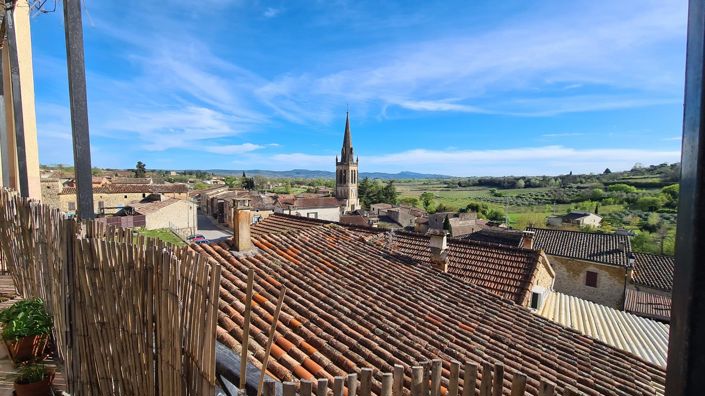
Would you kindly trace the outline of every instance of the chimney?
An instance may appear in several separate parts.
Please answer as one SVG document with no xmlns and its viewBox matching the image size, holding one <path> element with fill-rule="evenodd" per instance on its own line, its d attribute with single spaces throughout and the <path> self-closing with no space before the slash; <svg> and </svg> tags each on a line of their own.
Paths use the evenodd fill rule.
<svg viewBox="0 0 705 396">
<path fill-rule="evenodd" d="M 428 231 L 426 235 L 430 236 L 431 263 L 435 265 L 440 271 L 445 272 L 449 271 L 448 270 L 447 232 L 444 230 L 438 230 L 434 229 Z"/>
<path fill-rule="evenodd" d="M 618 248 L 620 252 L 626 253 L 626 243 L 622 241 L 619 242 L 619 246 Z"/>
<path fill-rule="evenodd" d="M 233 238 L 235 245 L 235 250 L 239 252 L 249 251 L 253 248 L 250 235 L 251 215 L 249 207 L 236 207 L 234 210 L 234 216 L 233 220 L 234 224 L 234 233 Z"/>
<path fill-rule="evenodd" d="M 531 249 L 533 249 L 533 245 L 535 233 L 534 231 L 523 231 L 522 233 L 522 237 L 520 242 L 520 246 L 524 248 Z"/>
</svg>

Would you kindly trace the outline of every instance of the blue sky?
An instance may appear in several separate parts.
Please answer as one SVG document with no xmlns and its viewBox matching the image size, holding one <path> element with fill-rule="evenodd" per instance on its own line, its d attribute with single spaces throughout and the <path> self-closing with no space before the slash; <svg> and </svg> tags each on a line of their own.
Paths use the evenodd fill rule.
<svg viewBox="0 0 705 396">
<path fill-rule="evenodd" d="M 411 171 L 457 175 L 528 175 L 627 169 L 637 162 L 647 164 L 679 161 L 685 52 L 686 1 L 410 1 L 279 1 L 219 0 L 103 1 L 85 1 L 84 24 L 93 165 L 130 168 L 140 159 L 153 169 L 334 169 L 334 157 L 340 150 L 346 109 L 349 105 L 354 144 L 362 171 Z M 59 4 L 56 12 L 33 17 L 32 27 L 40 159 L 44 164 L 72 163 L 62 12 Z"/>
</svg>

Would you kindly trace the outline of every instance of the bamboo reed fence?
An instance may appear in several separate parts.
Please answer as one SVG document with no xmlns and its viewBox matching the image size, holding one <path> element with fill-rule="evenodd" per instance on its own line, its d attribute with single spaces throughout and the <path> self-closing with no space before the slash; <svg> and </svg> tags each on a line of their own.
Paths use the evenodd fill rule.
<svg viewBox="0 0 705 396">
<path fill-rule="evenodd" d="M 215 345 L 220 267 L 188 248 L 176 248 L 157 240 L 132 235 L 131 230 L 112 227 L 98 222 L 77 222 L 65 219 L 59 211 L 4 190 L 0 194 L 0 247 L 3 261 L 10 273 L 21 296 L 43 298 L 55 322 L 54 338 L 58 353 L 64 362 L 69 393 L 73 395 L 213 395 L 215 391 Z"/>
<path fill-rule="evenodd" d="M 303 380 L 296 382 L 282 382 L 282 396 L 371 396 L 375 395 L 386 396 L 497 396 L 505 395 L 522 396 L 529 394 L 526 384 L 528 378 L 522 373 L 517 373 L 512 376 L 509 388 L 505 380 L 504 367 L 501 363 L 492 364 L 485 362 L 479 366 L 475 363 L 443 362 L 438 358 L 411 367 L 411 378 L 405 378 L 405 368 L 401 365 L 395 365 L 392 373 L 381 373 L 369 368 L 362 368 L 359 374 L 357 373 L 334 377 L 332 385 L 326 378 L 311 381 Z M 552 396 L 560 394 L 567 396 L 576 396 L 583 394 L 571 386 L 564 386 L 561 393 L 554 383 L 542 380 L 539 385 L 538 396 Z M 275 381 L 266 381 L 260 386 L 264 396 L 275 396 Z M 373 391 L 373 380 L 381 381 L 381 389 L 377 392 Z M 448 382 L 442 382 L 442 370 L 449 370 Z M 410 380 L 410 386 L 403 385 Z"/>
</svg>

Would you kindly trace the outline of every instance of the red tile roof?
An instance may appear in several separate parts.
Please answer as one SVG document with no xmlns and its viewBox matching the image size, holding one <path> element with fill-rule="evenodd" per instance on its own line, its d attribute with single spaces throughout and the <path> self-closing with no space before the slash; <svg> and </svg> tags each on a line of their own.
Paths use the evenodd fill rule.
<svg viewBox="0 0 705 396">
<path fill-rule="evenodd" d="M 305 229 L 315 226 L 329 224 L 339 224 L 332 221 L 277 213 L 275 213 L 251 227 L 251 233 L 254 237 L 272 233 L 281 233 Z M 340 224 L 348 229 L 356 233 L 363 235 L 375 235 L 383 233 L 387 230 L 365 226 L 361 226 L 349 224 Z"/>
<path fill-rule="evenodd" d="M 184 184 L 114 184 L 109 184 L 107 185 L 93 188 L 93 194 L 138 193 L 188 193 L 188 187 Z M 76 187 L 64 187 L 60 194 L 65 195 L 76 194 Z"/>
<path fill-rule="evenodd" d="M 518 371 L 526 373 L 528 392 L 536 395 L 539 378 L 576 387 L 587 395 L 609 394 L 662 394 L 666 376 L 663 369 L 625 352 L 534 315 L 528 309 L 496 296 L 480 287 L 441 273 L 427 265 L 405 262 L 339 225 L 323 225 L 294 231 L 256 236 L 252 239 L 259 251 L 253 254 L 234 254 L 226 250 L 228 244 L 192 246 L 195 250 L 204 251 L 220 263 L 223 267 L 218 334 L 219 341 L 237 350 L 242 334 L 245 283 L 247 268 L 255 268 L 255 290 L 250 343 L 255 361 L 261 365 L 268 331 L 280 287 L 286 287 L 287 291 L 268 368 L 269 373 L 280 380 L 326 378 L 358 371 L 365 366 L 391 373 L 394 364 L 405 365 L 408 385 L 411 365 L 430 358 L 440 358 L 444 360 L 504 362 L 507 374 L 503 393 L 509 394 L 509 378 Z M 379 395 L 380 380 L 375 376 L 373 390 Z M 447 387 L 448 367 L 444 367 L 444 382 Z"/>
<path fill-rule="evenodd" d="M 450 238 L 448 242 L 448 273 L 466 281 L 483 287 L 503 297 L 522 305 L 526 303 L 531 294 L 532 281 L 539 268 L 540 252 L 535 250 Z M 431 255 L 430 248 L 430 237 L 421 234 L 401 231 L 396 231 L 382 237 L 375 238 L 376 242 L 383 245 L 392 250 L 422 263 L 429 263 Z"/>
<path fill-rule="evenodd" d="M 616 234 L 607 234 L 537 228 L 527 228 L 527 231 L 535 232 L 533 248 L 545 250 L 546 254 L 573 258 L 626 267 L 628 263 L 628 254 L 631 250 L 630 240 L 628 236 Z M 624 244 L 625 251 L 620 251 L 620 244 Z"/>
<path fill-rule="evenodd" d="M 675 263 L 675 257 L 669 256 L 659 255 L 635 252 L 634 283 L 645 286 L 668 291 L 672 291 Z"/>
<path fill-rule="evenodd" d="M 292 200 L 279 200 L 278 202 L 284 207 L 291 207 L 291 209 L 305 209 L 328 208 L 339 207 L 340 205 L 336 197 L 297 197 Z"/>
<path fill-rule="evenodd" d="M 644 317 L 670 322 L 671 301 L 671 297 L 664 296 L 649 292 L 630 289 L 628 288 L 625 292 L 625 306 L 624 310 Z"/>
</svg>

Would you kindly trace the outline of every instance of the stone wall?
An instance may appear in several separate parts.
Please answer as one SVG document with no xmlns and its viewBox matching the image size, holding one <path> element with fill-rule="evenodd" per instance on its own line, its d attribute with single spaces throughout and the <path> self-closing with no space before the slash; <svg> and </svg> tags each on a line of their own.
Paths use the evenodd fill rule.
<svg viewBox="0 0 705 396">
<path fill-rule="evenodd" d="M 61 207 L 59 196 L 59 192 L 61 191 L 62 187 L 61 181 L 57 179 L 45 179 L 41 181 L 41 198 L 42 202 L 52 207 L 59 208 Z"/>
<path fill-rule="evenodd" d="M 584 299 L 614 308 L 623 309 L 626 270 L 622 267 L 556 256 L 548 255 L 549 261 L 556 275 L 554 287 L 556 291 Z M 586 285 L 586 275 L 587 271 L 597 272 L 597 287 L 594 288 Z"/>
<path fill-rule="evenodd" d="M 195 203 L 187 200 L 182 200 L 162 208 L 155 212 L 146 215 L 146 224 L 145 228 L 149 230 L 153 229 L 172 228 L 179 230 L 188 229 L 190 234 L 195 234 L 197 231 L 197 207 Z"/>
</svg>

